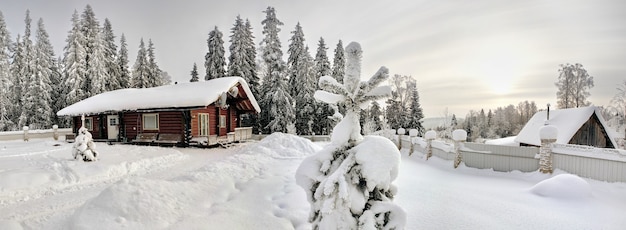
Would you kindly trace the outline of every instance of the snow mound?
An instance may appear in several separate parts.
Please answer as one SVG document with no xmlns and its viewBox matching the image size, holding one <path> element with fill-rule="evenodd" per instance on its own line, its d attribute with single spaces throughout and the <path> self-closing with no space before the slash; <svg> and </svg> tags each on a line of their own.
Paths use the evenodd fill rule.
<svg viewBox="0 0 626 230">
<path fill-rule="evenodd" d="M 571 199 L 578 199 L 587 198 L 591 196 L 591 187 L 588 182 L 581 178 L 575 175 L 569 174 L 561 174 L 548 179 L 544 180 L 538 183 L 530 189 L 531 193 L 541 196 L 546 197 L 556 198 Z"/>
<path fill-rule="evenodd" d="M 302 158 L 321 150 L 321 147 L 313 143 L 308 139 L 289 134 L 279 133 L 273 133 L 262 140 L 257 144 L 251 146 L 244 151 L 248 153 L 255 154 L 263 153 L 275 158 Z"/>
<path fill-rule="evenodd" d="M 7 230 L 23 230 L 23 228 L 21 224 L 15 221 L 9 220 L 0 220 L 0 229 Z"/>
<path fill-rule="evenodd" d="M 201 192 L 199 191 L 190 191 L 198 187 L 181 184 L 185 182 L 176 182 L 152 180 L 148 180 L 144 178 L 130 179 L 132 180 L 125 179 L 101 192 L 97 197 L 93 199 L 77 210 L 73 217 L 72 229 L 101 229 L 97 226 L 107 226 L 102 228 L 124 229 L 164 229 L 177 222 L 180 217 L 181 219 L 187 206 L 200 197 L 193 197 Z"/>
</svg>

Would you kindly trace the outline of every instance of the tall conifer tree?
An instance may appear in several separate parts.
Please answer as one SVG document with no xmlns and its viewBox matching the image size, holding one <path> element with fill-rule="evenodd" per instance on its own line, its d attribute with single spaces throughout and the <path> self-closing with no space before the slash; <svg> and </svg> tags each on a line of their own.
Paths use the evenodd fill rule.
<svg viewBox="0 0 626 230">
<path fill-rule="evenodd" d="M 191 72 L 191 77 L 190 82 L 198 82 L 199 80 L 197 67 L 196 63 L 194 63 L 193 68 Z"/>
<path fill-rule="evenodd" d="M 136 60 L 133 67 L 132 76 L 132 84 L 131 84 L 133 88 L 147 88 L 152 87 L 149 78 L 150 74 L 149 65 L 146 52 L 145 44 L 142 37 L 140 41 L 139 49 L 138 51 Z"/>
<path fill-rule="evenodd" d="M 105 68 L 107 73 L 109 77 L 105 85 L 105 90 L 108 91 L 114 90 L 122 88 L 121 83 L 121 69 L 117 62 L 117 46 L 115 43 L 115 36 L 113 31 L 112 26 L 108 18 L 105 18 L 102 30 L 102 34 L 104 45 Z"/>
<path fill-rule="evenodd" d="M 207 41 L 208 45 L 208 51 L 205 57 L 205 65 L 206 71 L 205 80 L 209 80 L 217 78 L 225 77 L 225 54 L 223 38 L 222 32 L 218 30 L 217 26 L 215 26 L 214 30 L 209 33 L 209 37 Z"/>
<path fill-rule="evenodd" d="M 329 105 L 325 103 L 320 103 L 319 106 L 316 106 L 315 133 L 318 134 L 325 135 L 329 134 L 332 128 L 335 124 L 328 118 L 334 114 L 333 109 Z M 316 81 L 323 76 L 330 76 L 331 74 L 330 62 L 329 62 L 327 54 L 327 49 L 324 39 L 320 37 L 317 50 L 315 57 L 315 62 L 314 73 Z"/>
<path fill-rule="evenodd" d="M 14 124 L 9 113 L 11 109 L 11 101 L 10 94 L 11 96 L 10 65 L 11 39 L 2 13 L 0 10 L 0 131 L 6 131 L 15 129 Z"/>
<path fill-rule="evenodd" d="M 336 47 L 334 51 L 334 55 L 332 71 L 332 75 L 340 84 L 343 80 L 343 78 L 345 71 L 345 54 L 342 42 L 343 41 L 339 40 Z"/>
<path fill-rule="evenodd" d="M 261 116 L 261 124 L 266 133 L 281 132 L 295 132 L 294 122 L 295 116 L 292 99 L 288 92 L 287 80 L 285 76 L 285 64 L 282 58 L 283 54 L 281 48 L 281 44 L 278 35 L 280 28 L 278 27 L 284 24 L 276 18 L 274 7 L 269 7 L 263 12 L 266 13 L 266 18 L 262 21 L 264 38 L 261 42 L 262 58 L 266 66 L 265 78 L 263 84 L 262 96 L 260 102 L 262 107 Z"/>
<path fill-rule="evenodd" d="M 116 62 L 120 72 L 118 80 L 121 88 L 130 88 L 131 86 L 131 74 L 129 68 L 128 50 L 127 47 L 126 39 L 124 34 L 122 34 L 120 38 L 120 46 Z"/>
<path fill-rule="evenodd" d="M 25 20 L 25 33 L 20 44 L 18 43 L 14 60 L 15 67 L 13 74 L 15 75 L 14 88 L 14 114 L 17 120 L 18 127 L 29 125 L 29 117 L 30 111 L 26 111 L 24 108 L 26 102 L 25 99 L 28 91 L 28 87 L 33 79 L 34 71 L 33 67 L 35 57 L 33 43 L 31 39 L 31 24 L 30 11 L 27 9 Z"/>
<path fill-rule="evenodd" d="M 65 101 L 68 106 L 79 101 L 87 97 L 87 93 L 84 89 L 86 72 L 86 54 L 84 36 L 80 29 L 80 25 L 78 12 L 75 10 L 71 20 L 72 22 L 72 29 L 68 32 L 68 36 L 66 39 L 66 45 L 64 48 L 64 54 L 63 58 L 64 68 L 63 72 L 64 84 L 66 86 L 66 96 Z"/>
</svg>

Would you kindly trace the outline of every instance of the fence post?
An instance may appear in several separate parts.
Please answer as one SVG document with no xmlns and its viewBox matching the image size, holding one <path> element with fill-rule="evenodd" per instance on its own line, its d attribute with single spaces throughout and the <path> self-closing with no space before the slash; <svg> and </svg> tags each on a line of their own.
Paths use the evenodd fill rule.
<svg viewBox="0 0 626 230">
<path fill-rule="evenodd" d="M 431 156 L 432 158 L 432 142 L 436 137 L 436 131 L 432 130 L 430 130 L 425 133 L 425 138 L 427 142 L 426 151 L 427 149 L 426 160 L 428 160 Z"/>
<path fill-rule="evenodd" d="M 418 133 L 418 130 L 416 129 L 411 129 L 410 131 L 409 129 L 409 133 L 410 149 L 409 156 L 411 156 L 414 151 L 414 146 L 413 139 L 417 137 Z"/>
<path fill-rule="evenodd" d="M 405 129 L 403 128 L 399 128 L 398 130 L 397 128 L 397 133 L 398 145 L 398 149 L 402 149 L 402 141 L 401 136 L 405 134 Z"/>
<path fill-rule="evenodd" d="M 558 135 L 558 129 L 554 126 L 548 125 L 543 127 L 539 130 L 540 134 L 541 142 L 540 152 L 539 171 L 544 174 L 553 173 L 552 154 L 552 144 L 555 143 Z"/>
<path fill-rule="evenodd" d="M 29 128 L 28 126 L 24 126 L 23 129 L 23 137 L 24 141 L 29 141 L 29 137 L 28 132 L 29 132 Z"/>
<path fill-rule="evenodd" d="M 53 138 L 56 142 L 57 141 L 59 136 L 58 131 L 58 125 L 53 125 Z"/>
<path fill-rule="evenodd" d="M 462 129 L 458 129 L 453 131 L 452 135 L 453 135 L 454 144 L 455 158 L 454 164 L 454 168 L 457 168 L 460 164 L 462 162 L 462 158 L 461 154 L 460 149 L 462 142 L 465 142 L 467 138 L 467 132 Z"/>
</svg>

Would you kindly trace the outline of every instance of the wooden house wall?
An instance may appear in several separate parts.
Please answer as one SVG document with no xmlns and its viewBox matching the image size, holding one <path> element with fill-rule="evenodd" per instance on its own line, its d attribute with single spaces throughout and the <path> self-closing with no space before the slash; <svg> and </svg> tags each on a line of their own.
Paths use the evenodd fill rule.
<svg viewBox="0 0 626 230">
<path fill-rule="evenodd" d="M 92 120 L 92 130 L 89 130 L 92 135 L 93 140 L 94 139 L 106 139 L 107 132 L 106 128 L 106 124 L 101 123 L 106 121 L 106 116 L 105 119 L 100 119 L 100 115 L 94 115 L 92 116 L 85 116 L 85 118 L 91 118 Z M 73 125 L 74 123 L 73 133 L 77 134 L 82 125 L 81 117 L 79 116 L 77 117 L 73 117 Z"/>
<path fill-rule="evenodd" d="M 608 136 L 599 121 L 595 113 L 594 113 L 587 122 L 585 122 L 572 138 L 568 144 L 585 145 L 592 146 L 600 148 L 614 148 L 610 140 L 608 140 Z"/>
<path fill-rule="evenodd" d="M 210 105 L 205 108 L 192 110 L 191 113 L 192 118 L 191 120 L 192 136 L 199 136 L 199 113 L 209 113 L 209 135 L 213 135 L 224 136 L 229 132 L 233 132 L 238 125 L 238 112 L 234 105 L 225 110 L 221 109 L 213 105 Z M 226 127 L 219 127 L 219 116 L 226 116 Z"/>
<path fill-rule="evenodd" d="M 199 136 L 199 118 L 198 114 L 201 113 L 208 113 L 209 115 L 209 135 L 217 135 L 217 130 L 218 120 L 215 114 L 216 114 L 216 108 L 214 105 L 210 105 L 205 108 L 192 110 L 191 113 L 192 118 L 191 121 L 192 132 L 192 136 Z"/>
<path fill-rule="evenodd" d="M 126 134 L 127 140 L 132 140 L 136 138 L 137 134 L 142 133 L 155 133 L 178 134 L 183 134 L 184 126 L 183 116 L 181 111 L 163 111 L 165 112 L 155 112 L 137 113 L 139 112 L 125 113 L 123 115 L 123 128 Z M 155 113 L 159 113 L 159 130 L 143 130 L 142 121 L 142 114 L 152 114 Z"/>
</svg>

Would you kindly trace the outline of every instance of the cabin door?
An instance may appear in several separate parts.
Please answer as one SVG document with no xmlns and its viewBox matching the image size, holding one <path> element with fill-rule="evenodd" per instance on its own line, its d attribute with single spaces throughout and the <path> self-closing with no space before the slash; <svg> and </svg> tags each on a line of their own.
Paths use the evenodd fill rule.
<svg viewBox="0 0 626 230">
<path fill-rule="evenodd" d="M 107 118 L 107 126 L 108 138 L 106 139 L 113 139 L 117 140 L 118 139 L 119 131 L 119 116 L 117 115 L 108 115 Z"/>
</svg>

